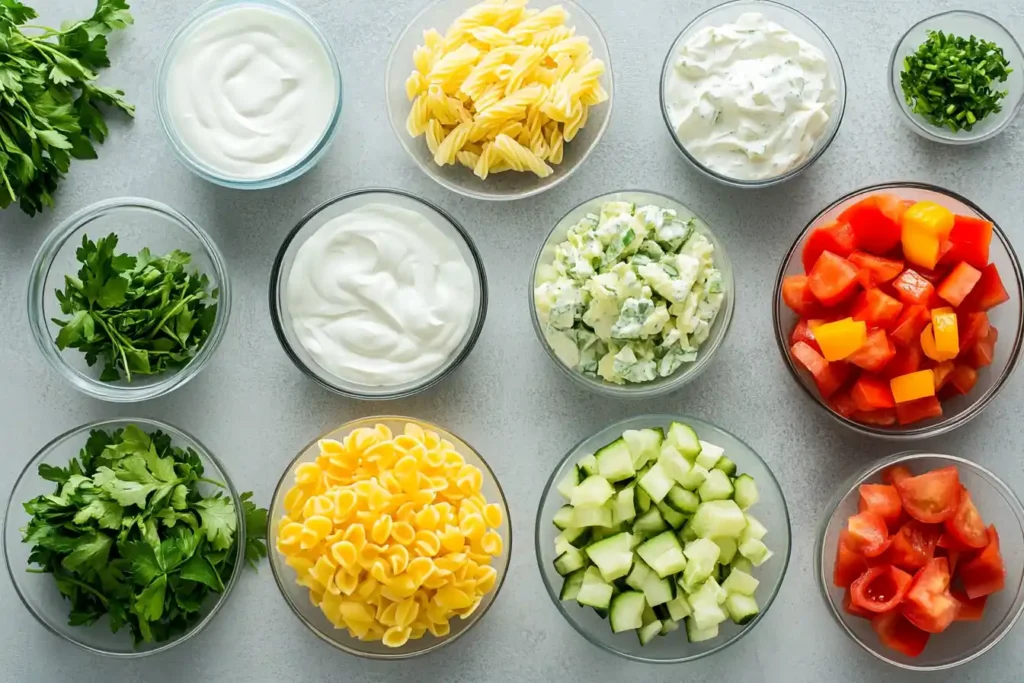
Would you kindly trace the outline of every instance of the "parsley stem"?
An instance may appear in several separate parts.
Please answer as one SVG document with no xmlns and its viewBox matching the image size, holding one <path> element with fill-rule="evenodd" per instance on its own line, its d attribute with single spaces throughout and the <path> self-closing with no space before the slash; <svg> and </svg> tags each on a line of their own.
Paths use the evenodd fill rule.
<svg viewBox="0 0 1024 683">
<path fill-rule="evenodd" d="M 196 480 L 208 484 L 214 485 L 221 488 L 226 488 L 225 484 L 221 482 L 204 477 L 201 477 Z"/>
<path fill-rule="evenodd" d="M 92 594 L 100 600 L 105 607 L 109 605 L 109 601 L 107 597 L 91 586 L 83 582 L 73 578 L 65 574 L 61 574 L 58 578 L 62 581 L 65 581 L 82 589 Z"/>
</svg>

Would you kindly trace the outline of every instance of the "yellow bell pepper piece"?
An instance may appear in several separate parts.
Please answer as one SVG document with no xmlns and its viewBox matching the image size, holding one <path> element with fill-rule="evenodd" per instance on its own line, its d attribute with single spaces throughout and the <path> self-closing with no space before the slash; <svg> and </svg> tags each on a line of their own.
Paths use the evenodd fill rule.
<svg viewBox="0 0 1024 683">
<path fill-rule="evenodd" d="M 920 336 L 920 342 L 922 350 L 927 357 L 937 362 L 941 362 L 955 358 L 958 353 L 949 354 L 948 352 L 942 351 L 938 348 L 933 327 L 933 323 L 929 323 L 922 332 Z"/>
<path fill-rule="evenodd" d="M 901 225 L 901 238 L 905 259 L 914 264 L 932 270 L 938 262 L 941 245 L 948 237 L 953 227 L 954 215 L 950 210 L 934 202 L 922 201 L 911 206 L 904 214 Z"/>
<path fill-rule="evenodd" d="M 934 374 L 931 370 L 924 370 L 902 375 L 890 380 L 890 386 L 896 403 L 903 403 L 935 395 Z"/>
<path fill-rule="evenodd" d="M 867 327 L 865 321 L 854 321 L 851 317 L 841 320 L 816 326 L 813 331 L 817 342 L 825 358 L 828 362 L 843 360 L 861 348 L 867 342 Z"/>
<path fill-rule="evenodd" d="M 959 346 L 957 317 L 954 310 L 948 307 L 932 309 L 931 316 L 936 348 L 940 353 L 950 358 L 956 357 L 959 353 Z"/>
</svg>

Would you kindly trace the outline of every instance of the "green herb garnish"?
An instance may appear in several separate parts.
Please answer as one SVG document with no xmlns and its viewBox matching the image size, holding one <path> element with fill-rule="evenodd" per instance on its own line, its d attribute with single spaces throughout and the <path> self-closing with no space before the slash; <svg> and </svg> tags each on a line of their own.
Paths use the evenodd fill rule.
<svg viewBox="0 0 1024 683">
<path fill-rule="evenodd" d="M 38 13 L 16 0 L 0 0 L 0 209 L 16 201 L 29 216 L 54 205 L 53 194 L 60 180 L 69 170 L 71 159 L 94 159 L 97 155 L 91 141 L 103 142 L 109 132 L 98 104 L 115 107 L 134 117 L 134 107 L 126 102 L 122 91 L 96 85 L 96 70 L 109 66 L 106 35 L 133 23 L 125 0 L 97 0 L 96 9 L 89 19 L 63 23 L 61 29 L 27 25 Z"/>
<path fill-rule="evenodd" d="M 129 383 L 134 375 L 156 375 L 186 365 L 204 344 L 213 327 L 218 305 L 208 302 L 218 297 L 218 289 L 208 293 L 209 281 L 207 275 L 185 269 L 191 261 L 190 254 L 176 250 L 162 257 L 154 257 L 146 248 L 134 256 L 114 253 L 119 238 L 112 234 L 94 243 L 85 236 L 75 255 L 82 266 L 75 277 L 65 275 L 65 289 L 56 291 L 62 312 L 72 317 L 66 320 L 52 319 L 61 329 L 56 338 L 58 349 L 75 348 L 83 352 L 90 367 L 102 358 L 105 364 L 100 381 L 116 381 L 123 375 Z"/>
<path fill-rule="evenodd" d="M 252 493 L 241 494 L 246 520 L 246 539 L 238 539 L 234 502 L 219 492 L 205 497 L 199 490 L 200 483 L 221 488 L 225 485 L 205 478 L 203 465 L 195 450 L 174 447 L 169 436 L 160 432 L 147 433 L 133 424 L 112 432 L 93 430 L 84 447 L 65 469 L 43 464 L 38 469 L 39 476 L 56 484 L 55 492 L 23 503 L 31 521 L 22 530 L 23 542 L 32 544 L 29 572 L 53 574 L 59 591 L 70 602 L 69 625 L 89 625 L 107 614 L 112 632 L 128 627 L 135 643 L 164 641 L 189 629 L 200 617 L 200 609 L 210 593 L 221 593 L 235 571 L 238 542 L 245 542 L 245 557 L 253 567 L 267 554 L 265 535 L 267 509 L 257 509 L 250 500 Z"/>
<path fill-rule="evenodd" d="M 961 130 L 970 131 L 976 123 L 991 114 L 1001 111 L 1000 100 L 1006 97 L 1007 91 L 992 90 L 993 82 L 1004 82 L 1012 71 L 1001 47 L 992 42 L 972 36 L 968 39 L 937 31 L 928 31 L 928 38 L 914 54 L 906 57 L 901 75 L 901 84 L 908 107 L 937 127 L 949 127 L 954 132 Z"/>
</svg>

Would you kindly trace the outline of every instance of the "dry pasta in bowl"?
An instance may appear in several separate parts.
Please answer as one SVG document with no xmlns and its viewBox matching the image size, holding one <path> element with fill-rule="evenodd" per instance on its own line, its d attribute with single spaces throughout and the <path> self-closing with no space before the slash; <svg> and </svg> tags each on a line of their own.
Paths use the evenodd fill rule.
<svg viewBox="0 0 1024 683">
<path fill-rule="evenodd" d="M 295 612 L 320 636 L 353 653 L 381 657 L 420 654 L 466 630 L 490 604 L 504 576 L 509 542 L 506 506 L 491 472 L 475 453 L 457 438 L 431 425 L 402 418 L 382 418 L 351 423 L 314 442 L 288 469 L 275 494 L 270 533 L 275 549 L 274 574 Z"/>
<path fill-rule="evenodd" d="M 530 8 L 527 0 L 486 0 L 464 11 L 443 34 L 434 29 L 424 30 L 422 44 L 413 51 L 414 69 L 405 81 L 405 93 L 412 105 L 406 121 L 406 132 L 414 138 L 423 136 L 437 166 L 461 164 L 483 181 L 491 174 L 508 171 L 529 172 L 546 179 L 563 160 L 565 148 L 587 123 L 590 108 L 610 99 L 601 81 L 606 69 L 605 62 L 595 57 L 589 37 L 576 34 L 575 28 L 568 25 L 569 11 L 561 4 L 540 9 Z"/>
</svg>

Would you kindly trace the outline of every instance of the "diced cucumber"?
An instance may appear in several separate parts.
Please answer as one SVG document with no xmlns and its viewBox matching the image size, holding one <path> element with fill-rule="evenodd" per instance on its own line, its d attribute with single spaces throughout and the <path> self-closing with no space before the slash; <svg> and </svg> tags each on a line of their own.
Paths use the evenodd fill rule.
<svg viewBox="0 0 1024 683">
<path fill-rule="evenodd" d="M 606 619 L 608 616 L 608 608 L 600 608 L 594 607 L 593 610 L 601 619 Z"/>
<path fill-rule="evenodd" d="M 724 582 L 721 586 L 730 594 L 739 594 L 753 597 L 760 582 L 747 572 L 739 569 L 733 568 Z"/>
<path fill-rule="evenodd" d="M 728 617 L 722 609 L 719 599 L 720 586 L 710 578 L 696 591 L 687 598 L 692 610 L 692 618 L 696 623 L 697 628 L 702 630 L 711 628 L 725 621 Z"/>
<path fill-rule="evenodd" d="M 567 500 L 571 498 L 572 492 L 581 480 L 581 475 L 578 467 L 572 466 L 562 479 L 557 486 L 557 490 L 560 495 Z"/>
<path fill-rule="evenodd" d="M 576 507 L 585 506 L 593 507 L 602 505 L 610 499 L 615 492 L 608 480 L 598 475 L 593 475 L 588 477 L 573 490 L 570 501 L 572 506 Z"/>
<path fill-rule="evenodd" d="M 684 457 L 675 447 L 670 444 L 666 443 L 662 445 L 658 461 L 667 475 L 676 482 L 680 482 L 692 468 L 691 464 Z"/>
<path fill-rule="evenodd" d="M 571 547 L 570 549 L 558 556 L 554 561 L 555 568 L 559 575 L 565 576 L 585 567 L 587 564 L 586 556 L 583 551 Z"/>
<path fill-rule="evenodd" d="M 633 559 L 631 540 L 631 534 L 623 532 L 592 544 L 585 548 L 586 554 L 599 569 L 603 578 L 607 581 L 611 581 L 627 575 L 632 567 Z"/>
<path fill-rule="evenodd" d="M 598 450 L 595 454 L 598 466 L 598 475 L 609 482 L 616 482 L 632 477 L 635 473 L 632 456 L 624 438 L 620 438 Z"/>
<path fill-rule="evenodd" d="M 682 592 L 679 592 L 674 600 L 669 601 L 666 606 L 670 615 L 673 620 L 680 621 L 692 614 L 692 610 L 686 597 Z"/>
<path fill-rule="evenodd" d="M 685 490 L 696 491 L 704 482 L 708 475 L 708 469 L 696 464 L 680 479 L 679 483 Z"/>
<path fill-rule="evenodd" d="M 609 609 L 613 593 L 613 586 L 602 578 L 600 571 L 596 566 L 591 566 L 586 569 L 579 592 L 576 599 L 579 604 L 605 610 Z"/>
<path fill-rule="evenodd" d="M 622 438 L 627 445 L 635 468 L 639 467 L 658 458 L 663 439 L 662 429 L 643 429 L 641 430 L 627 430 L 623 432 Z"/>
<path fill-rule="evenodd" d="M 715 577 L 709 577 L 702 588 L 713 593 L 718 604 L 723 606 L 728 596 L 728 593 L 720 584 Z"/>
<path fill-rule="evenodd" d="M 635 494 L 635 508 L 640 513 L 644 513 L 651 509 L 652 503 L 646 492 L 638 486 L 634 486 Z"/>
<path fill-rule="evenodd" d="M 574 507 L 571 523 L 572 527 L 580 528 L 585 527 L 611 527 L 613 523 L 611 509 L 607 507 L 597 507 L 585 506 L 583 507 Z"/>
<path fill-rule="evenodd" d="M 618 492 L 615 496 L 612 508 L 612 516 L 614 524 L 619 524 L 636 518 L 636 511 L 634 506 L 635 494 L 635 487 L 631 486 L 627 486 Z"/>
<path fill-rule="evenodd" d="M 709 470 L 714 468 L 720 458 L 724 454 L 724 449 L 718 446 L 705 441 L 700 441 L 701 451 L 696 457 L 695 463 Z"/>
<path fill-rule="evenodd" d="M 747 521 L 742 511 L 733 500 L 718 500 L 701 503 L 690 522 L 696 535 L 701 538 L 739 537 L 742 532 L 747 525 Z"/>
<path fill-rule="evenodd" d="M 657 503 L 657 508 L 666 522 L 674 529 L 678 530 L 682 528 L 689 517 L 675 510 L 664 502 Z"/>
<path fill-rule="evenodd" d="M 661 634 L 664 627 L 662 622 L 656 620 L 650 623 L 640 627 L 637 631 L 637 635 L 641 646 L 645 646 L 658 635 Z"/>
<path fill-rule="evenodd" d="M 609 612 L 612 631 L 618 633 L 629 630 L 637 630 L 643 626 L 642 615 L 645 605 L 644 594 L 634 591 L 628 591 L 619 594 L 612 599 Z M 660 632 L 660 623 L 658 628 Z"/>
<path fill-rule="evenodd" d="M 719 634 L 719 628 L 717 624 L 711 628 L 705 629 L 699 629 L 693 617 L 686 618 L 686 625 L 685 629 L 688 641 L 692 643 L 697 643 L 717 638 Z"/>
<path fill-rule="evenodd" d="M 661 622 L 662 626 L 661 630 L 659 635 L 663 636 L 678 630 L 680 628 L 678 620 L 666 619 Z"/>
<path fill-rule="evenodd" d="M 737 467 L 735 463 L 730 459 L 723 455 L 715 465 L 715 469 L 725 472 L 728 476 L 732 477 L 736 475 Z"/>
<path fill-rule="evenodd" d="M 637 517 L 633 523 L 633 534 L 642 534 L 648 536 L 652 536 L 667 530 L 668 526 L 656 506 Z"/>
<path fill-rule="evenodd" d="M 636 551 L 652 570 L 661 578 L 683 571 L 686 565 L 686 560 L 679 542 L 674 533 L 670 531 L 666 531 L 646 541 L 637 547 Z"/>
<path fill-rule="evenodd" d="M 685 544 L 697 539 L 698 538 L 693 529 L 692 518 L 691 518 L 679 533 L 680 541 Z"/>
<path fill-rule="evenodd" d="M 580 469 L 585 476 L 581 476 L 581 480 L 586 478 L 586 476 L 590 476 L 598 474 L 598 467 L 596 457 L 592 454 L 584 455 L 577 464 Z"/>
<path fill-rule="evenodd" d="M 573 515 L 573 507 L 569 505 L 564 505 L 557 511 L 553 517 L 553 522 L 555 527 L 561 530 L 563 530 L 571 526 L 571 522 Z"/>
<path fill-rule="evenodd" d="M 692 461 L 701 452 L 701 445 L 695 430 L 689 426 L 685 424 L 677 422 L 672 422 L 668 432 L 667 441 L 679 451 L 683 456 Z"/>
<path fill-rule="evenodd" d="M 642 625 L 646 625 L 655 621 L 660 621 L 658 614 L 654 608 L 652 608 L 649 603 L 645 605 L 641 618 Z"/>
<path fill-rule="evenodd" d="M 731 567 L 730 576 L 732 572 L 741 571 L 751 575 L 755 566 L 746 558 L 741 555 L 737 554 L 731 563 Z"/>
<path fill-rule="evenodd" d="M 645 491 L 653 503 L 661 502 L 665 497 L 674 484 L 673 478 L 669 477 L 659 461 L 653 465 L 643 477 L 639 479 L 638 486 Z"/>
<path fill-rule="evenodd" d="M 709 471 L 703 484 L 699 487 L 698 492 L 701 501 L 725 500 L 732 498 L 734 494 L 734 487 L 728 476 L 721 470 L 713 469 Z"/>
<path fill-rule="evenodd" d="M 746 473 L 736 478 L 734 482 L 735 494 L 734 499 L 741 509 L 746 510 L 758 502 L 759 498 L 758 490 L 754 479 Z"/>
<path fill-rule="evenodd" d="M 578 596 L 583 583 L 585 571 L 584 569 L 580 569 L 565 577 L 559 596 L 561 601 L 576 600 Z"/>
<path fill-rule="evenodd" d="M 685 592 L 692 593 L 698 586 L 707 581 L 715 570 L 719 557 L 720 550 L 717 544 L 710 540 L 701 537 L 685 545 L 684 554 L 688 562 L 683 570 L 682 587 Z"/>
<path fill-rule="evenodd" d="M 666 497 L 665 502 L 679 512 L 690 515 L 695 513 L 700 503 L 700 498 L 693 492 L 676 485 L 669 492 Z"/>
<path fill-rule="evenodd" d="M 722 537 L 710 539 L 719 546 L 720 552 L 718 562 L 723 565 L 727 565 L 731 563 L 737 554 L 737 543 L 735 539 L 727 537 Z"/>
<path fill-rule="evenodd" d="M 752 538 L 748 538 L 740 543 L 738 547 L 739 553 L 748 559 L 755 567 L 759 567 L 772 557 L 773 553 L 768 549 L 762 541 Z"/>
<path fill-rule="evenodd" d="M 653 572 L 645 562 L 640 558 L 635 558 L 633 567 L 629 574 L 625 580 L 626 584 L 631 588 L 635 590 L 642 591 L 648 576 L 654 576 Z"/>
<path fill-rule="evenodd" d="M 641 589 L 648 604 L 652 607 L 665 604 L 675 598 L 676 594 L 676 588 L 674 582 L 667 578 L 659 578 L 654 571 L 650 571 L 647 575 Z"/>
<path fill-rule="evenodd" d="M 746 525 L 741 536 L 741 541 L 750 538 L 761 540 L 767 533 L 766 527 L 750 514 L 745 513 Z"/>
<path fill-rule="evenodd" d="M 735 593 L 728 596 L 725 606 L 730 618 L 737 624 L 742 625 L 746 624 L 756 617 L 759 612 L 759 608 L 755 599 L 750 596 Z"/>
</svg>

